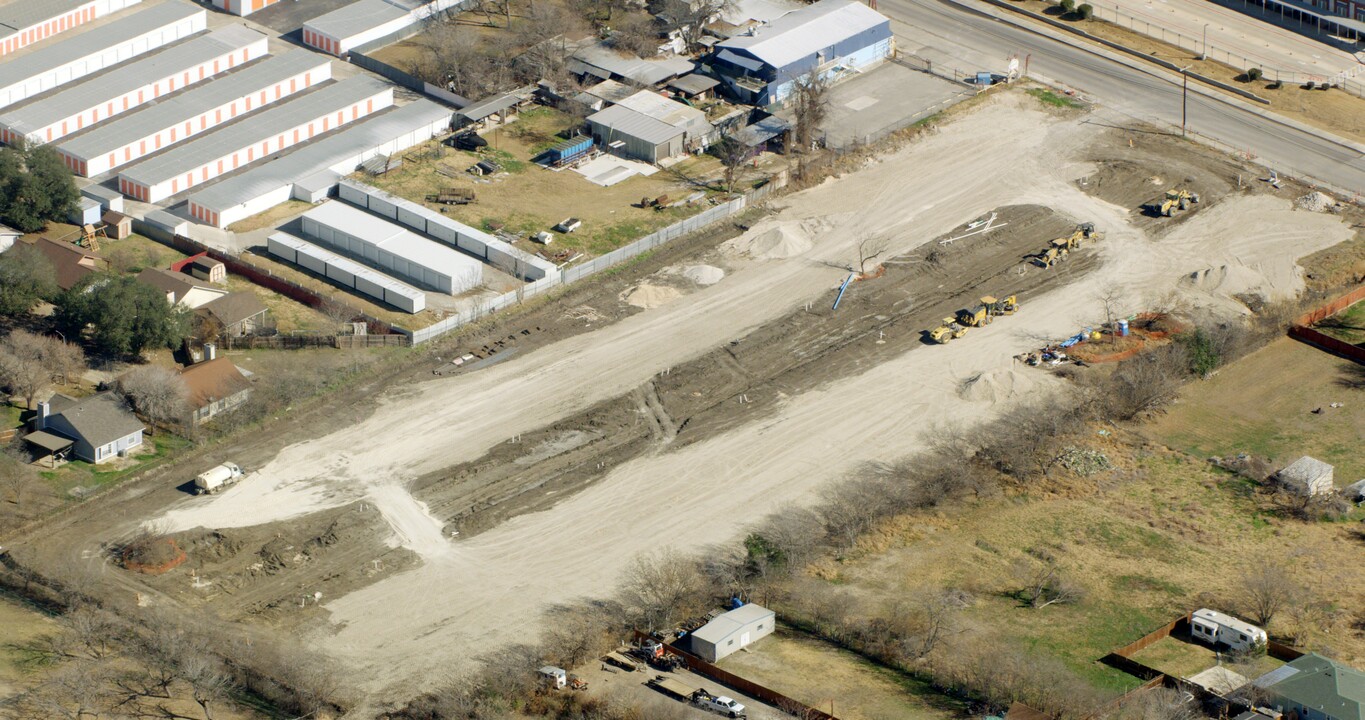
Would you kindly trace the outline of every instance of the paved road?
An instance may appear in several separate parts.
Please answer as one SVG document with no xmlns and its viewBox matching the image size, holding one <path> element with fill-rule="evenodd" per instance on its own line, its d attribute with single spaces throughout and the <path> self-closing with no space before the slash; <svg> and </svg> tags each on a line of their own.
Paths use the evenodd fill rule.
<svg viewBox="0 0 1365 720">
<path fill-rule="evenodd" d="M 942 67 L 955 67 L 965 71 L 1002 70 L 1011 54 L 1028 58 L 1030 72 L 1073 87 L 1108 107 L 1135 118 L 1179 127 L 1181 115 L 1181 87 L 1154 70 L 1137 69 L 998 19 L 987 10 L 990 6 L 961 0 L 881 0 L 879 10 L 892 18 L 900 49 L 929 58 Z M 1248 152 L 1265 164 L 1282 172 L 1306 176 L 1347 191 L 1365 193 L 1365 160 L 1361 152 L 1266 117 L 1237 104 L 1190 91 L 1188 101 L 1188 128 L 1239 151 Z"/>
</svg>

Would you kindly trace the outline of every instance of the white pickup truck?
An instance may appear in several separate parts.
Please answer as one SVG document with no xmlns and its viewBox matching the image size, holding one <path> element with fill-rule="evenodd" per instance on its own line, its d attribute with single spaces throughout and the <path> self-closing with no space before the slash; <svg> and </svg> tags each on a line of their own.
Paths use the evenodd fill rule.
<svg viewBox="0 0 1365 720">
<path fill-rule="evenodd" d="M 194 481 L 196 489 L 199 494 L 213 494 L 238 481 L 243 475 L 242 469 L 235 463 L 227 462 L 210 469 L 197 476 Z"/>
<path fill-rule="evenodd" d="M 692 697 L 692 702 L 703 709 L 719 713 L 730 718 L 746 718 L 744 705 L 726 696 L 714 696 L 703 690 L 698 690 Z"/>
</svg>

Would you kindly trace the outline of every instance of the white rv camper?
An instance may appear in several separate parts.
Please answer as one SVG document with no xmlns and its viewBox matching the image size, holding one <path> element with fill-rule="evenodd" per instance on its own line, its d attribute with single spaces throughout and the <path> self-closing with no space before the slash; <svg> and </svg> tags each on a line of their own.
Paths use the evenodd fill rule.
<svg viewBox="0 0 1365 720">
<path fill-rule="evenodd" d="M 1264 630 L 1226 614 L 1208 609 L 1198 609 L 1191 616 L 1191 634 L 1196 639 L 1212 645 L 1224 645 L 1235 651 L 1248 651 L 1266 643 L 1268 639 Z"/>
</svg>

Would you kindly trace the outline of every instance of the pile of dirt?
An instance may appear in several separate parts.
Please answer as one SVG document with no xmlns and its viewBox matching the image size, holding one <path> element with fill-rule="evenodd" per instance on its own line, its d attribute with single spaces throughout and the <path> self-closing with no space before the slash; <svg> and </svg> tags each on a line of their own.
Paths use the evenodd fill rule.
<svg viewBox="0 0 1365 720">
<path fill-rule="evenodd" d="M 784 259 L 794 257 L 808 252 L 813 246 L 810 236 L 799 222 L 788 221 L 777 223 L 765 231 L 754 231 L 727 244 L 729 248 L 737 252 L 759 259 Z"/>
<path fill-rule="evenodd" d="M 963 381 L 957 393 L 963 400 L 994 403 L 1009 399 L 1028 392 L 1033 388 L 1034 382 L 1029 375 L 1011 370 L 999 370 L 974 375 Z"/>
<path fill-rule="evenodd" d="M 629 305 L 645 309 L 662 306 L 681 297 L 682 293 L 674 288 L 664 286 L 641 284 L 630 288 L 621 293 L 620 300 Z"/>
<path fill-rule="evenodd" d="M 1291 262 L 1263 264 L 1253 267 L 1238 264 L 1213 267 L 1191 273 L 1183 280 L 1183 284 L 1190 289 L 1222 297 L 1235 297 L 1240 295 L 1255 294 L 1267 297 L 1279 297 L 1291 294 L 1300 285 L 1300 276 L 1297 266 Z"/>
<path fill-rule="evenodd" d="M 177 544 L 173 538 L 165 537 L 144 537 L 133 541 L 123 548 L 119 558 L 126 569 L 145 574 L 152 575 L 162 574 L 185 562 L 187 555 Z"/>
<path fill-rule="evenodd" d="M 725 276 L 725 272 L 719 268 L 709 265 L 692 265 L 684 269 L 682 274 L 686 277 L 699 285 L 706 286 L 712 285 L 720 281 Z"/>
<path fill-rule="evenodd" d="M 1298 198 L 1294 201 L 1294 206 L 1296 210 L 1315 212 L 1329 212 L 1336 208 L 1338 202 L 1330 196 L 1318 191 L 1314 191 Z"/>
</svg>

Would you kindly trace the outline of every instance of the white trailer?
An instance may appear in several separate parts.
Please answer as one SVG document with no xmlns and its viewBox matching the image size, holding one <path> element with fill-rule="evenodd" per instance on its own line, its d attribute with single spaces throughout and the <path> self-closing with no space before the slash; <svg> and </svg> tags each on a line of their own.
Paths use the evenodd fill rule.
<svg viewBox="0 0 1365 720">
<path fill-rule="evenodd" d="M 243 475 L 241 468 L 235 463 L 227 462 L 205 471 L 196 477 L 194 483 L 199 494 L 213 494 L 238 481 Z"/>
<path fill-rule="evenodd" d="M 1268 640 L 1266 632 L 1260 628 L 1223 613 L 1209 609 L 1198 609 L 1191 616 L 1191 634 L 1196 639 L 1212 645 L 1225 645 L 1235 651 L 1247 651 L 1266 644 Z"/>
</svg>

